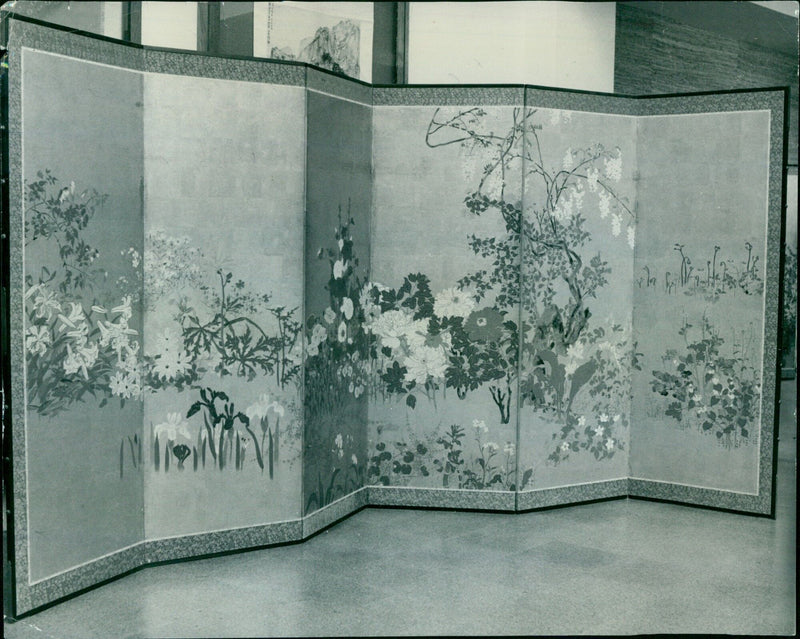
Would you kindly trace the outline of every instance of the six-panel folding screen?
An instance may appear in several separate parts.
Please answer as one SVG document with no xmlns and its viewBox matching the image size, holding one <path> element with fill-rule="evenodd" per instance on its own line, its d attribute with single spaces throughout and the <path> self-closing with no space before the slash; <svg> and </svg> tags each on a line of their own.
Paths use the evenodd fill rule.
<svg viewBox="0 0 800 639">
<path fill-rule="evenodd" d="M 10 280 L 16 612 L 24 612 L 146 563 L 301 539 L 366 504 L 519 510 L 629 494 L 765 514 L 771 511 L 785 93 L 773 90 L 638 99 L 526 87 L 372 87 L 299 64 L 227 59 L 130 46 L 12 18 L 9 26 Z"/>
</svg>

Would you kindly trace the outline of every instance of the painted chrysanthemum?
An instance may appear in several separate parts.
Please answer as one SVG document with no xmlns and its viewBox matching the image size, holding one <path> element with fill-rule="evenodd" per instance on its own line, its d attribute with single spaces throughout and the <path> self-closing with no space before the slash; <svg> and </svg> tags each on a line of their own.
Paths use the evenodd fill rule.
<svg viewBox="0 0 800 639">
<path fill-rule="evenodd" d="M 491 341 L 501 338 L 504 317 L 501 313 L 490 307 L 486 307 L 471 314 L 465 324 L 465 328 L 471 340 L 476 341 Z"/>
<path fill-rule="evenodd" d="M 443 350 L 439 348 L 433 348 L 425 346 L 421 346 L 413 351 L 405 361 L 406 370 L 405 379 L 407 382 L 414 381 L 419 384 L 424 384 L 430 376 L 435 379 L 443 379 L 447 366 L 447 359 Z"/>
<path fill-rule="evenodd" d="M 441 290 L 434 299 L 434 313 L 439 317 L 460 317 L 464 318 L 468 317 L 475 307 L 475 302 L 473 297 L 466 292 L 461 290 L 456 287 Z"/>
</svg>

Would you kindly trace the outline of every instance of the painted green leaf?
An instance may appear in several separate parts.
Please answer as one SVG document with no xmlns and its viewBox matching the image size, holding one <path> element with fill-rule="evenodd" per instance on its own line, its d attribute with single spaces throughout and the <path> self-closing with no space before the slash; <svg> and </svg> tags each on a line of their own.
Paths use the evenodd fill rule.
<svg viewBox="0 0 800 639">
<path fill-rule="evenodd" d="M 524 489 L 530 480 L 533 474 L 533 469 L 527 469 L 523 474 L 522 480 L 521 484 L 520 489 Z"/>
<path fill-rule="evenodd" d="M 199 411 L 202 407 L 202 406 L 201 402 L 195 402 L 190 408 L 187 413 L 186 417 L 187 419 L 191 417 Z"/>
<path fill-rule="evenodd" d="M 682 408 L 681 404 L 677 402 L 672 402 L 668 407 L 665 414 L 668 416 L 674 417 L 676 420 L 681 421 L 682 419 Z"/>
<path fill-rule="evenodd" d="M 594 360 L 590 360 L 577 368 L 573 374 L 568 402 L 571 403 L 573 399 L 578 392 L 591 378 L 597 368 L 596 362 Z"/>
</svg>

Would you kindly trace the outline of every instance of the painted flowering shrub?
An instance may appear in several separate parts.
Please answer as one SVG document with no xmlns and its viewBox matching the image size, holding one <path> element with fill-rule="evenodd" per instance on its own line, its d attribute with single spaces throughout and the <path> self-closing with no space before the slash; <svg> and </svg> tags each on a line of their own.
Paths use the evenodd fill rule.
<svg viewBox="0 0 800 639">
<path fill-rule="evenodd" d="M 210 466 L 219 469 L 243 470 L 246 464 L 256 466 L 271 479 L 275 477 L 280 447 L 298 438 L 297 410 L 292 399 L 299 386 L 302 361 L 301 324 L 294 319 L 297 309 L 273 305 L 270 294 L 255 291 L 225 268 L 202 268 L 210 263 L 188 237 L 173 237 L 160 230 L 153 230 L 145 238 L 145 302 L 148 308 L 167 309 L 172 315 L 167 327 L 157 334 L 143 357 L 145 391 L 156 392 L 169 389 L 192 394 L 184 412 L 169 413 L 165 421 L 151 426 L 152 456 L 154 469 L 168 471 L 172 460 L 180 470 L 189 459 L 194 470 Z M 260 399 L 242 409 L 229 391 L 219 389 L 222 380 L 237 380 L 274 389 L 275 395 L 261 394 Z"/>
<path fill-rule="evenodd" d="M 233 281 L 233 274 L 217 268 L 216 275 L 218 283 L 217 288 L 202 284 L 198 289 L 205 295 L 202 304 L 191 303 L 185 296 L 178 299 L 174 319 L 174 329 L 167 329 L 157 337 L 155 350 L 145 356 L 149 366 L 149 385 L 155 389 L 170 384 L 180 388 L 196 382 L 200 375 L 207 370 L 212 370 L 220 376 L 237 376 L 252 381 L 259 375 L 273 377 L 280 389 L 298 380 L 300 369 L 299 344 L 300 324 L 293 318 L 297 309 L 270 306 L 271 295 L 251 293 L 243 280 Z M 277 334 L 268 331 L 256 317 L 272 317 Z"/>
<path fill-rule="evenodd" d="M 604 325 L 593 322 L 589 304 L 608 282 L 610 268 L 599 252 L 591 251 L 592 236 L 585 226 L 588 215 L 607 221 L 611 237 L 619 237 L 632 251 L 635 240 L 635 217 L 624 196 L 616 191 L 624 173 L 621 151 L 598 144 L 564 150 L 559 164 L 549 166 L 540 132 L 547 126 L 571 121 L 570 112 L 539 113 L 536 109 L 513 109 L 511 126 L 499 135 L 491 129 L 483 109 L 435 110 L 425 138 L 429 148 L 458 145 L 472 158 L 477 154 L 486 160 L 474 190 L 465 196 L 465 207 L 476 216 L 495 215 L 506 232 L 494 237 L 470 237 L 470 249 L 489 266 L 462 277 L 457 290 L 472 297 L 476 309 L 461 320 L 469 341 L 452 361 L 448 381 L 462 393 L 487 386 L 504 422 L 508 422 L 508 404 L 518 382 L 522 409 L 530 408 L 563 426 L 553 437 L 555 446 L 548 459 L 558 464 L 572 453 L 585 450 L 604 460 L 625 446 L 619 433 L 628 427 L 626 390 L 635 353 L 628 328 L 609 319 Z M 528 201 L 537 203 L 523 207 L 518 185 L 515 190 L 509 176 L 523 175 Z"/>
<path fill-rule="evenodd" d="M 139 470 L 148 454 L 155 470 L 186 466 L 243 469 L 247 459 L 273 479 L 281 445 L 299 437 L 292 394 L 298 388 L 302 363 L 301 324 L 293 318 L 297 309 L 272 304 L 270 294 L 256 293 L 226 269 L 218 268 L 210 279 L 204 254 L 186 237 L 173 237 L 158 229 L 146 235 L 143 256 L 134 246 L 122 252 L 125 272 L 114 280 L 109 277 L 109 264 L 99 250 L 87 244 L 86 231 L 107 197 L 89 189 L 78 192 L 73 181 L 62 187 L 49 171 L 41 171 L 26 188 L 25 243 L 60 264 L 59 268 L 42 267 L 37 277 L 27 273 L 25 293 L 28 408 L 51 418 L 78 402 L 97 401 L 101 408 L 114 398 L 123 407 L 126 400 L 141 401 L 145 394 L 171 390 L 188 393 L 185 408 L 178 406 L 159 423 L 151 426 L 152 447 L 145 451 L 138 434 L 123 439 L 120 446 L 120 474 L 127 462 Z M 240 411 L 229 394 L 211 387 L 224 378 L 238 378 L 246 382 L 266 381 L 279 391 L 273 400 L 263 393 L 260 400 Z M 158 334 L 143 354 L 137 309 L 142 298 L 146 309 L 165 309 L 172 314 L 172 324 Z"/>
<path fill-rule="evenodd" d="M 320 317 L 311 314 L 306 321 L 306 378 L 305 405 L 313 416 L 341 406 L 348 401 L 348 395 L 357 398 L 363 395 L 369 382 L 367 375 L 369 368 L 365 363 L 369 357 L 369 338 L 365 328 L 365 311 L 361 294 L 362 280 L 357 273 L 359 261 L 355 253 L 351 228 L 356 222 L 351 216 L 343 223 L 340 212 L 338 225 L 335 232 L 336 249 L 319 249 L 318 259 L 328 261 L 330 276 L 325 288 L 329 294 L 329 304 Z"/>
<path fill-rule="evenodd" d="M 462 400 L 472 393 L 484 393 L 497 409 L 498 424 L 509 424 L 513 405 L 542 415 L 550 423 L 559 424 L 548 460 L 556 464 L 583 450 L 604 461 L 624 448 L 624 433 L 627 428 L 631 368 L 638 366 L 629 328 L 609 319 L 600 323 L 593 321 L 589 306 L 607 284 L 611 269 L 598 252 L 591 250 L 592 235 L 586 229 L 587 214 L 608 222 L 610 234 L 632 250 L 635 242 L 635 219 L 626 199 L 615 190 L 624 175 L 621 152 L 598 144 L 561 152 L 558 165 L 548 168 L 540 134 L 543 127 L 570 120 L 569 112 L 538 113 L 536 109 L 514 109 L 508 128 L 498 133 L 483 109 L 436 109 L 426 132 L 426 144 L 433 149 L 457 144 L 466 158 L 465 176 L 477 184 L 464 198 L 465 208 L 475 216 L 495 215 L 503 232 L 487 237 L 470 235 L 469 246 L 481 268 L 465 275 L 450 287 L 434 292 L 425 273 L 409 273 L 397 288 L 367 282 L 361 297 L 365 325 L 371 337 L 372 390 L 379 399 L 399 395 L 412 410 L 423 399 L 435 405 L 449 391 Z M 517 479 L 516 458 L 503 457 L 499 444 L 477 440 L 474 445 L 462 426 L 455 424 L 446 432 L 419 441 L 410 435 L 393 442 L 381 431 L 367 471 L 369 478 L 383 484 L 406 484 L 413 477 L 428 477 L 440 473 L 444 487 L 514 489 L 530 485 L 534 469 L 521 469 Z M 523 209 L 519 179 L 524 170 L 525 185 L 540 204 Z"/>
<path fill-rule="evenodd" d="M 139 399 L 142 391 L 142 375 L 139 330 L 132 325 L 136 292 L 107 284 L 108 274 L 98 249 L 88 244 L 82 235 L 106 200 L 106 196 L 89 189 L 78 192 L 74 181 L 59 188 L 57 178 L 48 171 L 39 171 L 36 179 L 26 186 L 25 245 L 45 255 L 45 263 L 59 263 L 57 268 L 41 267 L 38 274 L 26 273 L 24 295 L 26 319 L 25 340 L 28 408 L 44 416 L 56 416 L 75 403 L 95 399 L 103 406 L 112 398 L 117 398 L 122 406 L 129 399 Z M 137 250 L 132 249 L 132 256 L 139 258 Z"/>
<path fill-rule="evenodd" d="M 319 260 L 326 263 L 329 277 L 325 287 L 328 294 L 328 305 L 320 316 L 311 313 L 305 321 L 305 373 L 304 396 L 305 418 L 304 459 L 308 462 L 304 479 L 306 491 L 306 512 L 322 507 L 334 500 L 363 486 L 364 475 L 363 443 L 341 425 L 359 423 L 365 419 L 366 393 L 371 385 L 372 365 L 370 354 L 372 339 L 365 327 L 366 307 L 362 293 L 363 283 L 352 232 L 356 220 L 349 214 L 344 220 L 340 208 L 332 248 L 320 248 L 317 255 Z"/>
<path fill-rule="evenodd" d="M 700 328 L 686 322 L 678 333 L 683 337 L 685 345 L 682 350 L 668 349 L 662 357 L 662 370 L 652 370 L 651 389 L 663 398 L 665 414 L 687 428 L 694 428 L 703 433 L 712 434 L 726 447 L 735 447 L 748 442 L 755 433 L 753 426 L 757 423 L 761 392 L 758 368 L 752 364 L 745 344 L 740 342 L 729 347 L 709 319 L 704 315 Z"/>
<path fill-rule="evenodd" d="M 376 444 L 367 469 L 367 476 L 371 480 L 382 485 L 405 485 L 413 478 L 438 477 L 442 488 L 475 489 L 495 489 L 512 491 L 517 489 L 517 476 L 516 445 L 506 441 L 502 447 L 496 442 L 482 440 L 489 430 L 484 420 L 472 420 L 472 437 L 467 437 L 467 430 L 457 424 L 452 424 L 447 431 L 440 434 L 430 434 L 423 440 L 414 437 L 409 441 L 398 441 L 388 444 L 382 439 Z M 533 468 L 526 468 L 519 479 L 520 491 L 532 482 Z"/>
<path fill-rule="evenodd" d="M 591 251 L 591 234 L 585 229 L 587 214 L 608 222 L 610 236 L 633 250 L 635 219 L 626 199 L 615 191 L 623 175 L 621 151 L 594 144 L 585 148 L 564 150 L 556 167 L 547 167 L 539 133 L 546 124 L 569 120 L 570 114 L 555 112 L 544 118 L 534 109 L 514 109 L 509 129 L 496 134 L 483 108 L 436 110 L 425 134 L 430 149 L 458 144 L 467 160 L 464 173 L 477 184 L 464 198 L 465 208 L 475 216 L 495 215 L 504 231 L 489 237 L 469 236 L 469 246 L 480 268 L 440 291 L 432 290 L 429 277 L 421 272 L 407 274 L 396 288 L 373 282 L 365 283 L 358 298 L 369 358 L 362 360 L 365 385 L 376 400 L 400 396 L 412 410 L 423 400 L 434 406 L 450 392 L 460 399 L 481 392 L 496 407 L 498 424 L 508 424 L 520 390 L 520 410 L 531 410 L 562 426 L 554 434 L 549 461 L 557 465 L 574 453 L 587 451 L 598 460 L 608 459 L 624 447 L 624 433 L 627 428 L 631 368 L 638 366 L 629 328 L 609 318 L 604 322 L 593 321 L 589 305 L 607 283 L 610 269 L 599 253 Z M 468 437 L 463 426 L 452 424 L 449 431 L 420 440 L 409 434 L 393 442 L 381 427 L 367 471 L 370 480 L 383 484 L 406 484 L 413 478 L 441 475 L 443 487 L 513 489 L 531 484 L 533 469 L 521 469 L 517 479 L 515 455 L 503 457 L 498 444 Z M 522 210 L 519 178 L 524 169 L 526 185 L 542 204 Z"/>
<path fill-rule="evenodd" d="M 488 306 L 480 307 L 473 292 L 454 287 L 432 294 L 427 275 L 417 273 L 406 276 L 398 290 L 372 283 L 366 294 L 372 312 L 367 327 L 375 338 L 376 371 L 382 383 L 382 392 L 403 395 L 408 406 L 414 408 L 420 396 L 434 403 L 448 387 L 460 398 L 484 385 L 488 387 L 490 397 L 497 407 L 501 423 L 508 423 L 510 418 L 512 380 L 515 379 L 518 347 L 517 326 L 509 314 Z"/>
<path fill-rule="evenodd" d="M 549 454 L 549 462 L 558 463 L 574 452 L 587 451 L 598 460 L 611 458 L 617 449 L 623 449 L 624 445 L 619 439 L 620 433 L 629 427 L 628 415 L 624 409 L 629 398 L 632 370 L 641 370 L 639 362 L 641 355 L 630 345 L 629 332 L 622 326 L 613 322 L 608 326 L 599 326 L 587 332 L 568 349 L 563 364 L 553 360 L 550 377 L 540 376 L 555 384 L 550 406 L 560 418 L 563 427 L 551 437 L 558 446 Z M 542 396 L 544 389 L 537 380 L 532 394 L 536 397 Z"/>
</svg>

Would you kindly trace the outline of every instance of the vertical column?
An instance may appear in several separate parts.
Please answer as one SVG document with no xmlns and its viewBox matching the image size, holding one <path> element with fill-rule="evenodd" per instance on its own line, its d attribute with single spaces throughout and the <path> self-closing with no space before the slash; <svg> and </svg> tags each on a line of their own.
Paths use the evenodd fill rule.
<svg viewBox="0 0 800 639">
<path fill-rule="evenodd" d="M 254 8 L 252 2 L 198 2 L 197 43 L 198 50 L 223 55 L 254 56 Z"/>
<path fill-rule="evenodd" d="M 374 9 L 372 71 L 372 82 L 378 84 L 404 84 L 408 82 L 407 61 L 408 39 L 408 2 L 374 2 Z"/>
</svg>

